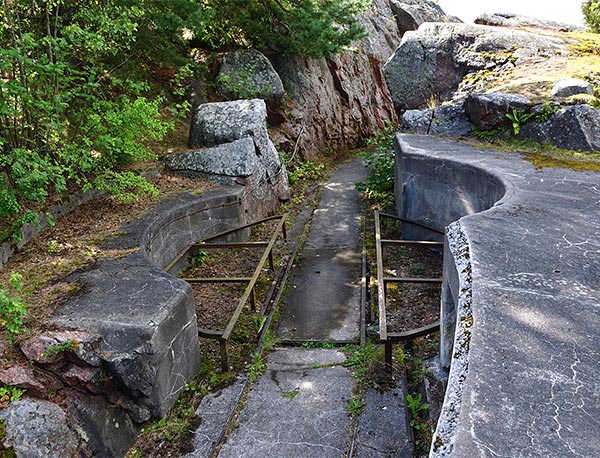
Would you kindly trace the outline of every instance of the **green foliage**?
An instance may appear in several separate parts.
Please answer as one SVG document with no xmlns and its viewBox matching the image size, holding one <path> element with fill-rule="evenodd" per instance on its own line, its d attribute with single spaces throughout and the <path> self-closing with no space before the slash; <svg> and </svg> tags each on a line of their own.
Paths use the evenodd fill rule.
<svg viewBox="0 0 600 458">
<path fill-rule="evenodd" d="M 25 390 L 16 387 L 10 386 L 0 386 L 0 408 L 6 407 L 11 402 L 19 400 L 25 392 Z"/>
<path fill-rule="evenodd" d="M 407 406 L 410 412 L 411 416 L 410 426 L 416 431 L 418 437 L 414 444 L 418 450 L 424 449 L 427 450 L 427 446 L 431 441 L 429 428 L 429 424 L 423 417 L 425 411 L 429 410 L 429 404 L 422 402 L 422 396 L 420 392 L 415 396 L 407 393 L 406 397 Z"/>
<path fill-rule="evenodd" d="M 383 358 L 383 346 L 370 343 L 363 346 L 348 346 L 345 350 L 347 358 L 343 365 L 350 368 L 352 375 L 356 382 L 359 389 L 365 388 L 369 380 L 371 372 L 373 371 L 375 366 L 381 362 Z"/>
<path fill-rule="evenodd" d="M 205 264 L 209 257 L 209 253 L 205 250 L 199 249 L 192 258 L 190 262 L 190 269 L 197 268 L 202 266 Z"/>
<path fill-rule="evenodd" d="M 27 313 L 25 304 L 21 298 L 15 294 L 23 288 L 22 277 L 19 273 L 12 273 L 10 279 L 10 286 L 8 289 L 0 288 L 0 325 L 4 327 L 8 333 L 7 340 L 13 344 L 15 336 L 19 334 L 25 330 L 23 323 L 23 318 Z"/>
<path fill-rule="evenodd" d="M 50 194 L 64 192 L 70 183 L 112 190 L 131 199 L 133 194 L 122 189 L 147 191 L 148 186 L 121 173 L 118 168 L 150 157 L 148 143 L 160 140 L 171 126 L 160 119 L 161 98 L 147 98 L 141 94 L 149 88 L 141 82 L 139 57 L 144 53 L 136 53 L 136 45 L 140 39 L 138 27 L 151 12 L 141 6 L 159 3 L 148 0 L 139 1 L 81 2 L 74 0 L 58 0 L 47 2 L 16 0 L 4 3 L 0 13 L 0 37 L 4 46 L 0 49 L 0 144 L 2 151 L 0 162 L 0 215 L 10 226 L 3 235 L 19 239 L 19 228 L 29 222 L 37 222 L 37 217 L 31 208 L 45 202 Z M 121 73 L 134 76 L 125 79 L 120 77 Z"/>
<path fill-rule="evenodd" d="M 421 413 L 429 408 L 428 404 L 422 402 L 422 397 L 421 392 L 415 396 L 408 394 L 406 396 L 407 406 L 413 418 L 420 416 Z"/>
<path fill-rule="evenodd" d="M 46 349 L 42 352 L 42 357 L 48 357 L 56 355 L 63 352 L 71 352 L 75 350 L 79 347 L 79 343 L 74 339 L 70 339 L 63 343 L 58 343 L 51 346 Z"/>
<path fill-rule="evenodd" d="M 535 114 L 530 113 L 526 113 L 516 109 L 513 109 L 511 113 L 507 113 L 506 116 L 511 122 L 514 135 L 519 135 L 521 126 L 528 122 Z"/>
<path fill-rule="evenodd" d="M 335 348 L 336 344 L 333 342 L 321 342 L 309 341 L 305 341 L 299 346 L 302 348 L 325 348 L 330 349 Z"/>
<path fill-rule="evenodd" d="M 252 317 L 252 321 L 254 326 L 257 333 L 258 334 L 261 332 L 268 319 L 268 316 L 264 315 L 266 316 L 253 315 Z"/>
<path fill-rule="evenodd" d="M 261 375 L 266 371 L 266 365 L 264 361 L 263 355 L 260 353 L 254 353 L 252 356 L 252 362 L 247 365 L 247 370 L 249 375 L 248 380 L 250 384 L 254 383 L 258 378 Z"/>
<path fill-rule="evenodd" d="M 487 131 L 476 128 L 474 130 L 474 135 L 479 138 L 483 140 L 490 141 L 507 131 L 505 127 L 501 127 L 495 129 L 489 130 Z"/>
<path fill-rule="evenodd" d="M 369 168 L 371 173 L 365 182 L 360 182 L 356 184 L 356 188 L 363 193 L 370 200 L 377 203 L 383 208 L 388 208 L 394 206 L 394 189 L 395 171 L 394 169 L 395 157 L 393 149 L 393 138 L 396 128 L 391 122 L 387 122 L 384 129 L 376 132 L 373 138 L 367 140 L 367 144 L 371 146 L 370 150 L 361 153 L 365 166 Z"/>
<path fill-rule="evenodd" d="M 299 182 L 306 180 L 319 180 L 323 176 L 325 169 L 325 164 L 315 164 L 311 161 L 306 161 L 304 162 L 295 162 L 287 165 L 288 178 L 290 186 L 293 186 Z"/>
<path fill-rule="evenodd" d="M 585 22 L 588 26 L 592 32 L 600 33 L 600 0 L 586 0 L 581 6 Z"/>
<path fill-rule="evenodd" d="M 372 3 L 367 0 L 216 0 L 211 3 L 211 18 L 204 29 L 197 37 L 203 47 L 218 49 L 229 46 L 246 47 L 253 47 L 266 52 L 273 52 L 290 55 L 303 54 L 318 58 L 338 52 L 364 36 L 365 32 L 356 16 L 363 11 Z"/>
<path fill-rule="evenodd" d="M 547 121 L 559 110 L 558 106 L 551 103 L 551 102 L 547 102 L 542 105 L 541 110 L 538 114 L 535 115 L 535 123 L 542 123 Z"/>
<path fill-rule="evenodd" d="M 346 406 L 346 409 L 351 418 L 357 418 L 361 413 L 365 405 L 364 399 L 360 396 L 356 395 L 348 399 L 348 402 Z"/>
<path fill-rule="evenodd" d="M 285 392 L 281 393 L 282 397 L 289 399 L 290 401 L 294 399 L 300 392 L 300 390 L 299 388 L 295 388 L 295 389 Z"/>
</svg>

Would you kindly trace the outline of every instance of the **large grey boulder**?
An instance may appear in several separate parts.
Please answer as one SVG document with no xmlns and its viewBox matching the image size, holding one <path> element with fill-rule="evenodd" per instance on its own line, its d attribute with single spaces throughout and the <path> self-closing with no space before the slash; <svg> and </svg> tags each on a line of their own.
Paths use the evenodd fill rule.
<svg viewBox="0 0 600 458">
<path fill-rule="evenodd" d="M 561 148 L 585 151 L 596 151 L 600 150 L 600 111 L 595 109 L 588 105 L 577 105 L 564 108 L 560 110 L 547 121 L 542 123 L 531 123 L 524 125 L 521 129 L 521 136 L 541 143 L 549 143 Z"/>
<path fill-rule="evenodd" d="M 449 18 L 438 4 L 430 0 L 390 0 L 390 7 L 396 19 L 400 33 L 402 34 L 410 30 L 416 30 L 422 24 L 426 22 L 455 22 L 456 20 L 452 19 L 448 20 Z"/>
<path fill-rule="evenodd" d="M 218 87 L 217 89 L 220 94 L 230 100 L 241 99 L 252 99 L 259 98 L 265 100 L 268 104 L 276 105 L 280 103 L 284 94 L 284 88 L 281 80 L 271 63 L 261 52 L 253 49 L 246 49 L 230 53 L 225 56 L 217 78 Z"/>
<path fill-rule="evenodd" d="M 563 41 L 559 38 L 534 34 L 523 31 L 477 25 L 460 24 L 426 23 L 420 26 L 418 30 L 405 33 L 402 42 L 394 54 L 384 66 L 384 73 L 396 110 L 403 110 L 419 107 L 434 95 L 444 98 L 449 97 L 467 73 L 483 69 L 498 70 L 510 66 L 542 59 L 560 52 L 564 49 Z M 509 52 L 513 58 L 508 62 L 504 59 L 498 61 L 494 58 L 502 51 Z"/>
<path fill-rule="evenodd" d="M 474 22 L 477 24 L 501 27 L 531 27 L 562 32 L 577 31 L 581 31 L 585 30 L 583 27 L 554 21 L 545 20 L 514 14 L 501 13 L 489 14 L 485 13 L 478 16 Z"/>
<path fill-rule="evenodd" d="M 594 95 L 594 89 L 592 84 L 584 80 L 576 78 L 565 78 L 556 82 L 553 87 L 551 93 L 552 97 L 568 97 L 574 95 L 583 94 Z"/>
<path fill-rule="evenodd" d="M 280 201 L 289 199 L 289 189 L 286 170 L 269 136 L 267 129 L 267 113 L 265 101 L 258 99 L 203 104 L 195 111 L 190 133 L 190 147 L 208 147 L 210 148 L 178 156 L 167 156 L 166 161 L 171 169 L 188 175 L 196 173 L 206 176 L 210 174 L 215 181 L 231 185 L 242 184 L 249 190 L 248 203 L 257 216 L 276 211 Z"/>
<path fill-rule="evenodd" d="M 441 135 L 455 137 L 467 136 L 473 132 L 473 126 L 469 120 L 462 104 L 444 104 L 434 109 L 418 110 L 407 110 L 403 115 L 400 125 L 400 131 L 422 134 L 426 134 Z"/>
<path fill-rule="evenodd" d="M 89 396 L 73 390 L 62 390 L 61 395 L 62 399 L 60 405 L 52 402 L 27 397 L 13 402 L 5 409 L 0 410 L 0 420 L 4 422 L 5 437 L 0 438 L 0 443 L 14 451 L 21 458 L 99 457 L 114 457 L 126 454 L 140 430 L 123 411 L 110 404 L 101 396 Z"/>
<path fill-rule="evenodd" d="M 465 100 L 464 105 L 466 113 L 473 124 L 483 130 L 491 130 L 509 124 L 509 120 L 506 116 L 507 113 L 511 113 L 515 109 L 522 112 L 528 111 L 532 102 L 526 97 L 519 94 L 490 93 L 488 94 L 470 94 Z"/>
<path fill-rule="evenodd" d="M 244 138 L 212 147 L 186 153 L 169 155 L 164 158 L 164 162 L 170 169 L 189 176 L 207 176 L 213 180 L 227 184 L 233 184 L 236 177 L 247 177 L 256 172 L 260 165 L 254 142 L 250 136 Z"/>
</svg>

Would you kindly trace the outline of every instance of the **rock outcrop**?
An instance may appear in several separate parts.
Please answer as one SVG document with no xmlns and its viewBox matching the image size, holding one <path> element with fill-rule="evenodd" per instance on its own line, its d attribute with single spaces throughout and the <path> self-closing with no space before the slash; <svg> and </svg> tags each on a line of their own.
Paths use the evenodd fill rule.
<svg viewBox="0 0 600 458">
<path fill-rule="evenodd" d="M 394 14 L 400 33 L 403 34 L 408 31 L 417 29 L 422 24 L 426 22 L 463 22 L 455 18 L 447 15 L 438 4 L 430 0 L 390 0 L 391 9 Z"/>
<path fill-rule="evenodd" d="M 560 148 L 583 151 L 600 151 L 600 111 L 586 104 L 565 107 L 561 109 L 556 102 L 533 106 L 529 99 L 519 94 L 470 94 L 463 103 L 448 103 L 434 109 L 408 110 L 404 112 L 399 129 L 404 132 L 460 137 L 472 134 L 476 129 L 483 133 L 487 131 L 491 135 L 506 135 L 514 131 L 509 128 L 510 120 L 506 114 L 522 116 L 516 121 L 519 127 L 519 138 L 533 140 L 540 143 L 548 143 Z"/>
<path fill-rule="evenodd" d="M 521 15 L 501 13 L 489 14 L 485 13 L 478 16 L 474 21 L 476 24 L 500 27 L 530 27 L 562 32 L 579 31 L 585 30 L 584 28 L 570 24 L 546 20 L 542 20 Z"/>
<path fill-rule="evenodd" d="M 543 36 L 523 31 L 477 25 L 457 24 L 425 23 L 416 31 L 406 33 L 398 49 L 384 67 L 384 73 L 396 110 L 404 110 L 418 107 L 434 96 L 448 100 L 466 74 L 480 70 L 499 70 L 561 53 L 565 46 L 563 41 L 555 37 Z M 509 53 L 513 59 L 497 61 L 496 56 L 503 53 Z"/>
<path fill-rule="evenodd" d="M 575 95 L 581 94 L 594 95 L 594 89 L 592 84 L 584 80 L 577 78 L 565 78 L 556 82 L 553 87 L 551 93 L 552 97 L 569 97 Z"/>
<path fill-rule="evenodd" d="M 401 131 L 406 131 L 419 134 L 431 135 L 441 135 L 455 137 L 468 136 L 473 132 L 474 128 L 466 114 L 463 104 L 452 104 L 444 104 L 434 109 L 416 110 L 408 110 L 404 113 L 399 127 Z"/>
<path fill-rule="evenodd" d="M 274 66 L 281 78 L 289 98 L 286 121 L 273 132 L 272 139 L 279 149 L 291 154 L 295 147 L 304 159 L 312 159 L 335 150 L 353 148 L 362 143 L 364 138 L 385 127 L 387 121 L 396 121 L 396 116 L 382 70 L 383 64 L 391 55 L 400 42 L 401 36 L 388 0 L 375 0 L 370 10 L 362 15 L 361 21 L 368 35 L 356 45 L 356 49 L 345 51 L 328 59 L 316 59 L 304 57 L 283 57 L 276 60 Z"/>
</svg>

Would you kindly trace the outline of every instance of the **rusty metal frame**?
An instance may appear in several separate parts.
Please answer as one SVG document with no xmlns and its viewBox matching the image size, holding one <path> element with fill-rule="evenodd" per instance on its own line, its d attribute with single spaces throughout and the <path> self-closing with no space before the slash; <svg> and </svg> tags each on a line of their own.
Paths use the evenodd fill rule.
<svg viewBox="0 0 600 458">
<path fill-rule="evenodd" d="M 415 225 L 439 234 L 445 233 L 436 228 L 398 216 L 375 211 L 375 236 L 377 268 L 378 301 L 379 317 L 379 328 L 380 340 L 385 346 L 385 362 L 391 369 L 392 359 L 392 343 L 409 342 L 415 339 L 440 330 L 440 323 L 437 321 L 426 326 L 402 332 L 390 333 L 387 329 L 386 305 L 387 287 L 388 283 L 415 284 L 442 284 L 442 278 L 389 277 L 385 277 L 383 267 L 383 246 L 388 245 L 438 247 L 444 247 L 442 242 L 387 239 L 381 239 L 381 217 L 401 221 L 405 223 Z"/>
<path fill-rule="evenodd" d="M 166 267 L 167 272 L 184 257 L 199 250 L 245 248 L 264 248 L 262 256 L 251 277 L 218 277 L 204 278 L 198 277 L 182 278 L 189 283 L 247 283 L 247 287 L 241 297 L 233 314 L 224 330 L 214 330 L 199 328 L 198 333 L 200 337 L 219 340 L 222 371 L 225 372 L 229 371 L 229 339 L 246 304 L 249 300 L 253 312 L 257 309 L 255 290 L 255 286 L 266 262 L 269 261 L 270 270 L 274 272 L 273 248 L 281 233 L 287 241 L 287 233 L 285 223 L 288 213 L 267 218 L 222 232 L 191 245 L 183 251 Z M 271 221 L 279 221 L 269 241 L 249 242 L 210 243 L 210 241 Z"/>
</svg>

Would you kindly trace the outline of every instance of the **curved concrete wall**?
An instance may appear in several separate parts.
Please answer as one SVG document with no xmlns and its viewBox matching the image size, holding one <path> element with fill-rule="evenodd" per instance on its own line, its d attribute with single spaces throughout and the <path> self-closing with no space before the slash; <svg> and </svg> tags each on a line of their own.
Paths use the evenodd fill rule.
<svg viewBox="0 0 600 458">
<path fill-rule="evenodd" d="M 478 149 L 461 144 L 428 137 L 402 135 L 397 138 L 399 182 L 401 200 L 405 215 L 441 228 L 457 217 L 446 229 L 442 320 L 455 324 L 442 330 L 442 361 L 450 366 L 448 385 L 442 411 L 432 443 L 431 457 L 495 457 L 600 456 L 600 374 L 598 344 L 600 338 L 600 216 L 596 210 L 600 204 L 600 173 L 557 168 L 538 169 L 518 155 Z"/>
<path fill-rule="evenodd" d="M 501 178 L 479 168 L 447 158 L 439 158 L 412 154 L 402 151 L 402 140 L 396 140 L 397 157 L 395 167 L 395 199 L 399 216 L 417 221 L 442 230 L 452 222 L 464 216 L 481 212 L 490 208 L 506 194 L 507 184 Z M 407 225 L 405 229 L 405 237 L 411 239 L 426 239 L 437 238 L 441 240 L 442 236 L 418 227 Z"/>
<path fill-rule="evenodd" d="M 176 205 L 169 204 L 169 208 L 162 212 L 148 225 L 141 242 L 141 248 L 153 264 L 164 269 L 179 253 L 192 244 L 216 234 L 246 223 L 245 211 L 243 198 L 244 188 L 237 188 L 226 191 L 222 189 L 217 192 L 211 192 L 193 201 Z"/>
</svg>

